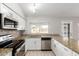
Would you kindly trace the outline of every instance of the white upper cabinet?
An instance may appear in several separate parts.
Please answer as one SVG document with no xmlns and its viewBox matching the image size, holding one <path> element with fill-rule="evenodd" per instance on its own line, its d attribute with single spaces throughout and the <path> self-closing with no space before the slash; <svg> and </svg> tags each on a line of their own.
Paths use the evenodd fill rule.
<svg viewBox="0 0 79 59">
<path fill-rule="evenodd" d="M 2 4 L 1 5 L 1 12 L 3 15 L 3 16 L 15 21 L 17 21 L 17 15 L 10 9 L 6 6 Z"/>
<path fill-rule="evenodd" d="M 18 17 L 18 26 L 17 30 L 25 30 L 25 20 L 22 18 Z"/>
<path fill-rule="evenodd" d="M 0 4 L 0 14 L 1 12 L 1 2 Z"/>
<path fill-rule="evenodd" d="M 1 5 L 0 9 L 1 7 L 0 13 L 2 13 L 3 17 L 6 17 L 14 21 L 16 21 L 18 25 L 17 26 L 17 30 L 25 30 L 25 22 L 24 18 L 20 16 L 17 12 L 18 11 L 12 10 L 15 8 L 11 8 L 14 6 L 11 7 L 11 4 L 9 7 L 9 4 L 1 4 Z M 15 5 L 15 7 L 16 7 L 16 6 Z M 17 8 L 17 10 L 18 10 L 18 9 Z"/>
</svg>

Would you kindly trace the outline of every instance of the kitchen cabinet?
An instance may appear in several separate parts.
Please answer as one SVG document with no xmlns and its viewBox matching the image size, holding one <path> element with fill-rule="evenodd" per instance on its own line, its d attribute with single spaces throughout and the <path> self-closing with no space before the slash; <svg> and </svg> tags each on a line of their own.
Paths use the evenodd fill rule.
<svg viewBox="0 0 79 59">
<path fill-rule="evenodd" d="M 79 56 L 79 54 L 73 51 L 73 56 Z"/>
<path fill-rule="evenodd" d="M 1 2 L 0 4 L 0 14 L 1 12 Z"/>
<path fill-rule="evenodd" d="M 0 9 L 0 14 L 4 15 L 2 16 L 2 21 L 1 22 L 3 21 L 4 22 L 4 17 L 6 17 L 6 18 L 11 20 L 15 22 L 10 22 L 10 23 L 8 22 L 9 24 L 11 23 L 11 25 L 8 25 L 8 24 L 4 26 L 8 26 L 4 28 L 8 29 L 8 27 L 10 27 L 9 29 L 25 30 L 25 21 L 24 18 L 19 15 L 18 13 L 16 13 L 16 11 L 14 11 L 14 9 L 10 8 L 8 5 L 5 5 L 5 4 L 1 4 L 1 6 L 0 7 L 1 9 Z M 1 15 L 0 15 L 1 16 Z M 0 24 L 1 24 L 1 23 Z M 3 25 L 3 24 L 2 24 Z M 14 24 L 14 25 L 13 25 Z M 0 26 L 1 27 L 1 26 Z M 17 27 L 17 28 L 16 27 Z"/>
<path fill-rule="evenodd" d="M 55 54 L 56 50 L 56 46 L 54 40 L 55 39 L 51 39 L 51 48 L 54 52 Z"/>
<path fill-rule="evenodd" d="M 1 12 L 4 16 L 5 17 L 10 18 L 8 19 L 13 19 L 13 11 L 8 8 L 8 7 L 3 4 L 1 4 Z"/>
<path fill-rule="evenodd" d="M 25 30 L 25 20 L 20 17 L 18 17 L 18 26 L 17 30 Z M 20 20 L 20 21 L 19 22 L 19 20 Z"/>
<path fill-rule="evenodd" d="M 1 12 L 4 16 L 5 17 L 9 18 L 10 19 L 14 19 L 12 20 L 17 21 L 18 16 L 13 9 L 12 9 L 8 6 L 4 4 L 1 4 L 0 14 Z"/>
<path fill-rule="evenodd" d="M 53 39 L 53 43 L 52 41 L 53 45 L 52 43 L 52 49 L 56 55 L 57 56 L 73 56 L 72 50 L 71 50 L 63 45 L 57 41 Z"/>
<path fill-rule="evenodd" d="M 53 40 L 53 44 L 52 47 L 53 45 L 52 49 L 54 52 L 56 56 L 61 56 L 62 52 L 61 54 L 61 48 L 55 40 Z"/>
<path fill-rule="evenodd" d="M 3 4 L 1 4 L 1 8 L 0 17 L 0 29 L 17 29 L 18 21 L 17 23 L 17 18 L 18 17 L 14 18 L 16 16 L 14 12 L 9 8 Z"/>
<path fill-rule="evenodd" d="M 17 22 L 12 19 L 5 17 L 4 16 L 4 15 L 0 13 L 0 29 L 17 29 L 18 22 Z"/>
<path fill-rule="evenodd" d="M 27 39 L 26 40 L 27 50 L 41 50 L 41 38 L 29 38 Z"/>
</svg>

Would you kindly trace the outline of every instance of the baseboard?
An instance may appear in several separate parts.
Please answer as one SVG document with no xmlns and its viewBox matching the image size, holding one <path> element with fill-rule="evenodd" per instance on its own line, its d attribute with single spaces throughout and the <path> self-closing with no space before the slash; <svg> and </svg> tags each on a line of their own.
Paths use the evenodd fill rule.
<svg viewBox="0 0 79 59">
<path fill-rule="evenodd" d="M 52 49 L 47 50 L 47 49 L 42 50 L 44 49 L 40 50 L 26 50 L 29 51 L 52 51 Z"/>
<path fill-rule="evenodd" d="M 40 50 L 26 50 L 29 51 L 42 51 Z"/>
<path fill-rule="evenodd" d="M 53 51 L 51 49 L 47 50 L 47 49 L 42 50 L 44 49 L 40 50 L 43 51 Z"/>
</svg>

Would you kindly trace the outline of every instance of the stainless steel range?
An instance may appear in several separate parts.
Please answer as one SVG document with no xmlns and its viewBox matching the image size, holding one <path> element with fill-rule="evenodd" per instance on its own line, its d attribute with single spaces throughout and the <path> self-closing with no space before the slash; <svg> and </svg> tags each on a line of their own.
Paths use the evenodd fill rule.
<svg viewBox="0 0 79 59">
<path fill-rule="evenodd" d="M 8 35 L 0 35 L 0 48 L 13 48 L 12 52 L 12 56 L 18 55 L 16 54 L 22 50 L 25 52 L 25 47 L 24 49 L 25 45 L 24 43 L 25 41 L 23 39 L 19 40 L 15 40 L 12 36 L 7 34 Z M 13 39 L 14 39 L 14 40 L 13 41 Z"/>
</svg>

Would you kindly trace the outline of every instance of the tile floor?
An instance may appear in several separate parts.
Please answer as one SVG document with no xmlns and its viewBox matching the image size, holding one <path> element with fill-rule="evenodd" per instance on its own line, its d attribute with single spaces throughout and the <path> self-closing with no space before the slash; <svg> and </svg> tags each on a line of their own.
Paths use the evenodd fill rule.
<svg viewBox="0 0 79 59">
<path fill-rule="evenodd" d="M 55 56 L 53 52 L 51 51 L 27 51 L 26 54 L 26 56 Z"/>
</svg>

